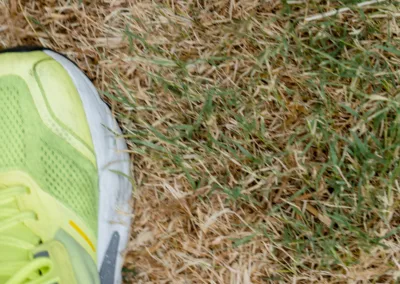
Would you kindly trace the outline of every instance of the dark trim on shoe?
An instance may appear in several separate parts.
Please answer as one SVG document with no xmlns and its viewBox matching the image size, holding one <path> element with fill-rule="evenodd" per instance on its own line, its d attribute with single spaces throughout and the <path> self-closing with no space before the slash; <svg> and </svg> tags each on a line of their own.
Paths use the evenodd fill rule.
<svg viewBox="0 0 400 284">
<path fill-rule="evenodd" d="M 64 57 L 70 61 L 79 68 L 79 66 L 72 60 L 67 56 L 66 55 L 56 51 L 52 49 L 39 46 L 18 46 L 16 47 L 8 48 L 1 50 L 0 49 L 0 54 L 5 53 L 11 53 L 28 52 L 39 51 L 43 51 L 47 50 L 52 51 Z"/>
<path fill-rule="evenodd" d="M 0 53 L 15 52 L 26 52 L 35 51 L 50 50 L 50 49 L 38 46 L 18 46 L 16 47 L 8 48 L 1 50 L 0 49 Z"/>
</svg>

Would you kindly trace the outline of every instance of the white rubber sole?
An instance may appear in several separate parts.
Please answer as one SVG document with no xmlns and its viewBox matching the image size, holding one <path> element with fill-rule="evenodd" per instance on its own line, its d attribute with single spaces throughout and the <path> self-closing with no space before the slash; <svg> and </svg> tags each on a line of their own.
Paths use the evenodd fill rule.
<svg viewBox="0 0 400 284">
<path fill-rule="evenodd" d="M 111 257 L 107 255 L 109 252 L 111 243 L 117 244 L 118 250 L 115 267 L 114 281 L 106 280 L 102 279 L 102 284 L 117 284 L 121 283 L 121 272 L 124 256 L 124 252 L 127 246 L 129 240 L 132 210 L 131 201 L 132 186 L 129 179 L 130 175 L 130 160 L 125 140 L 119 137 L 121 132 L 107 105 L 101 99 L 96 89 L 92 83 L 82 71 L 73 63 L 63 56 L 55 52 L 48 50 L 43 51 L 60 63 L 70 75 L 80 95 L 86 115 L 91 133 L 96 154 L 99 178 L 99 199 L 99 217 L 97 253 L 98 253 L 98 268 L 100 272 L 103 261 Z M 115 235 L 119 235 L 119 243 L 115 240 Z"/>
</svg>

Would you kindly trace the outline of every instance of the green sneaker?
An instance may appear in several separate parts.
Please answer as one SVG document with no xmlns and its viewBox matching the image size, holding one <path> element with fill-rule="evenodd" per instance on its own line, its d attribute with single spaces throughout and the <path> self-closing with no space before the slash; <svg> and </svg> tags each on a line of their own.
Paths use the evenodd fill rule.
<svg viewBox="0 0 400 284">
<path fill-rule="evenodd" d="M 9 51 L 0 54 L 0 283 L 15 284 L 25 283 L 34 284 L 82 284 L 101 283 L 107 284 L 120 283 L 124 252 L 129 238 L 131 213 L 131 203 L 130 164 L 125 141 L 118 137 L 121 133 L 107 106 L 102 101 L 93 85 L 74 63 L 63 56 L 50 50 L 32 51 Z"/>
</svg>

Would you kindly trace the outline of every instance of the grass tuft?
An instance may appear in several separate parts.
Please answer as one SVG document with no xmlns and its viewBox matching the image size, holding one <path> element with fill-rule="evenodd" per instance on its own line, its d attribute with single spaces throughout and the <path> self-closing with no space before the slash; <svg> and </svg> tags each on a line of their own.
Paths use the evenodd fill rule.
<svg viewBox="0 0 400 284">
<path fill-rule="evenodd" d="M 170 0 L 166 1 L 22 1 L 0 2 L 0 47 L 28 44 L 38 44 L 53 48 L 73 58 L 95 83 L 111 106 L 129 144 L 135 175 L 135 218 L 124 270 L 125 283 L 394 283 L 400 276 L 400 99 L 400 47 L 399 4 L 393 0 L 359 8 L 358 1 L 240 1 L 236 0 L 198 1 Z M 306 17 L 350 6 L 350 11 L 312 21 L 305 21 Z"/>
</svg>

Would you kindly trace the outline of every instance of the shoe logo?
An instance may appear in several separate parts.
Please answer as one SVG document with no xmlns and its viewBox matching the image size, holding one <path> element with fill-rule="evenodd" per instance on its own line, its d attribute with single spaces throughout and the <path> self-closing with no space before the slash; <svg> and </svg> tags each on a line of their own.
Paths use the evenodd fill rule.
<svg viewBox="0 0 400 284">
<path fill-rule="evenodd" d="M 120 240 L 120 236 L 118 232 L 114 230 L 114 232 L 109 243 L 105 256 L 100 269 L 100 278 L 101 284 L 113 284 L 114 282 L 116 270 L 116 264 L 118 253 L 118 249 Z"/>
</svg>

